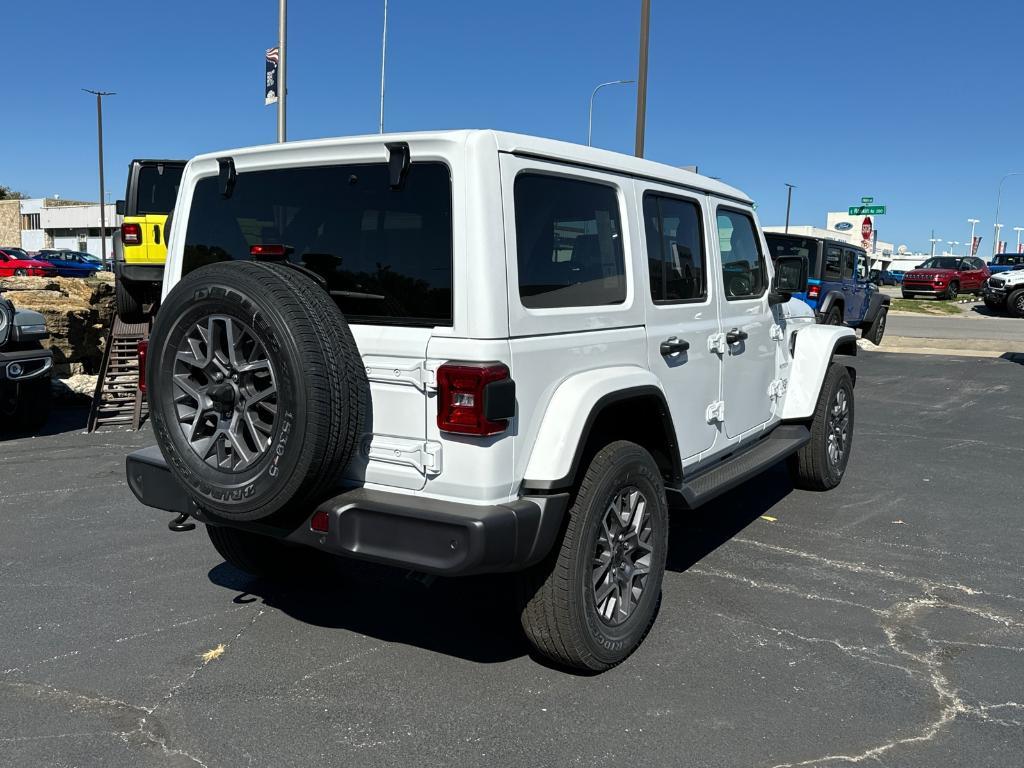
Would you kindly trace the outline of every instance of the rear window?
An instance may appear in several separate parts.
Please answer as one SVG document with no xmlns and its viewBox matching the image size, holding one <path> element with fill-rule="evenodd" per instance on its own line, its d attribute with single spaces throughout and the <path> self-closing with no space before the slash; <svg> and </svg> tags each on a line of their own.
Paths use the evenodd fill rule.
<svg viewBox="0 0 1024 768">
<path fill-rule="evenodd" d="M 155 164 L 140 167 L 137 177 L 135 207 L 136 215 L 155 214 L 167 214 L 174 206 L 183 170 L 183 165 Z"/>
<path fill-rule="evenodd" d="M 269 170 L 240 173 L 231 198 L 221 197 L 217 176 L 205 178 L 196 183 L 184 246 L 183 273 L 212 262 L 249 258 L 252 245 L 284 245 L 287 260 L 316 273 L 351 322 L 412 325 L 452 325 L 452 229 L 450 172 L 442 162 L 412 163 L 402 190 L 391 190 L 385 163 Z"/>
<path fill-rule="evenodd" d="M 808 259 L 808 275 L 813 278 L 818 276 L 818 265 L 819 242 L 814 239 L 768 233 L 764 233 L 768 245 L 770 258 L 774 261 L 781 256 L 802 256 Z"/>
</svg>

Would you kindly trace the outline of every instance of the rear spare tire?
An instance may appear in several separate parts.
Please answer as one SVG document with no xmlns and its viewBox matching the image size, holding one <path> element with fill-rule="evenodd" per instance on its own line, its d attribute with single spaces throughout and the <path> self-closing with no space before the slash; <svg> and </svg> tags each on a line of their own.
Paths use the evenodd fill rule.
<svg viewBox="0 0 1024 768">
<path fill-rule="evenodd" d="M 230 521 L 267 520 L 280 525 L 292 525 L 305 518 L 336 480 L 356 449 L 363 430 L 370 392 L 361 358 L 345 318 L 325 290 L 304 275 L 284 265 L 255 262 L 228 262 L 205 266 L 187 274 L 169 294 L 156 319 L 149 346 L 148 393 L 155 436 L 173 474 L 202 508 Z"/>
</svg>

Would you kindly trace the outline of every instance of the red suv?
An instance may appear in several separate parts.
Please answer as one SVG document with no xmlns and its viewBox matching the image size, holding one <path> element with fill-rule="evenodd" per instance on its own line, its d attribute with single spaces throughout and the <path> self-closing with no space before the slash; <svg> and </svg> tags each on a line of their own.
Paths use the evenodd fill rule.
<svg viewBox="0 0 1024 768">
<path fill-rule="evenodd" d="M 913 298 L 917 295 L 928 295 L 946 299 L 954 299 L 958 294 L 967 292 L 980 295 L 990 274 L 988 266 L 978 257 L 932 257 L 905 274 L 902 284 L 902 294 L 904 298 Z"/>
</svg>

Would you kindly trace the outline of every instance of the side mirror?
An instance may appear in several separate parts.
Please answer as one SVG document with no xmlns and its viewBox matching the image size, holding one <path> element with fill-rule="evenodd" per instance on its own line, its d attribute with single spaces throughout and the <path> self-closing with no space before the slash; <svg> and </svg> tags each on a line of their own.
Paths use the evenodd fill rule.
<svg viewBox="0 0 1024 768">
<path fill-rule="evenodd" d="M 775 273 L 769 297 L 769 304 L 778 304 L 786 302 L 796 293 L 801 293 L 807 291 L 808 273 L 808 259 L 803 256 L 780 256 L 774 263 Z"/>
<path fill-rule="evenodd" d="M 117 214 L 123 216 L 125 215 L 126 207 L 126 200 L 117 200 L 115 203 L 115 209 Z"/>
</svg>

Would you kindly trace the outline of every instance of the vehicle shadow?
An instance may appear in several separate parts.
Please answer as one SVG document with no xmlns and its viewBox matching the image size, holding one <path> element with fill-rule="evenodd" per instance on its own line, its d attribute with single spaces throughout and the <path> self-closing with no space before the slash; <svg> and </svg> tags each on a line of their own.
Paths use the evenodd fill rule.
<svg viewBox="0 0 1024 768">
<path fill-rule="evenodd" d="M 385 566 L 339 558 L 323 558 L 289 584 L 250 576 L 223 562 L 207 572 L 210 582 L 237 593 L 232 600 L 237 603 L 260 601 L 302 622 L 320 627 L 348 630 L 384 641 L 410 645 L 479 663 L 497 663 L 529 655 L 542 665 L 579 675 L 579 670 L 562 670 L 534 653 L 522 634 L 516 608 L 514 577 L 507 574 L 457 578 L 436 578 Z M 681 573 L 721 546 L 772 507 L 793 489 L 784 463 L 760 476 L 756 483 L 748 483 L 697 510 L 674 509 L 670 515 L 670 535 L 666 569 Z"/>
<path fill-rule="evenodd" d="M 73 432 L 79 432 L 87 428 L 89 411 L 88 407 L 66 407 L 54 406 L 45 425 L 41 429 L 30 432 L 13 431 L 9 432 L 0 432 L 0 441 L 37 437 L 53 436 Z"/>
</svg>

